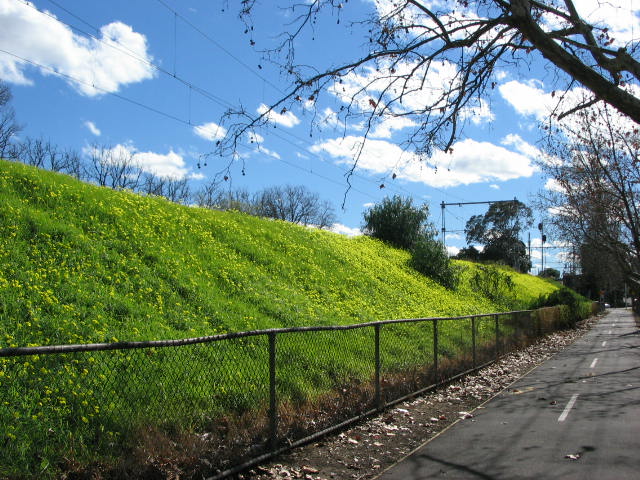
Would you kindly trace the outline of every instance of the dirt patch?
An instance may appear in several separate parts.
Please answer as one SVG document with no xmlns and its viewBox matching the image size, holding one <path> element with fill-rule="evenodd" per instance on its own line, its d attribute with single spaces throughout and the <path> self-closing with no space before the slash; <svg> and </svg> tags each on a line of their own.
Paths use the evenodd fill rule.
<svg viewBox="0 0 640 480">
<path fill-rule="evenodd" d="M 524 374 L 582 336 L 598 319 L 593 318 L 578 324 L 575 329 L 553 333 L 523 350 L 509 354 L 493 364 L 472 375 L 467 376 L 443 388 L 397 405 L 381 414 L 340 433 L 329 436 L 321 441 L 299 448 L 279 457 L 276 461 L 259 466 L 248 472 L 237 475 L 239 480 L 295 479 L 316 480 L 371 479 L 460 418 L 469 418 L 473 415 L 469 412 L 508 386 Z"/>
</svg>

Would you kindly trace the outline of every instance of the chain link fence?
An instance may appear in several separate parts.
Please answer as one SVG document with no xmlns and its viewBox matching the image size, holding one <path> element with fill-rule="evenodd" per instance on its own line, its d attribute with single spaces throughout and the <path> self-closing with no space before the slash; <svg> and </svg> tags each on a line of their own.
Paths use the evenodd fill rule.
<svg viewBox="0 0 640 480">
<path fill-rule="evenodd" d="M 543 312 L 524 311 L 462 317 L 395 320 L 354 325 L 274 329 L 183 340 L 0 349 L 0 477 L 48 477 L 62 471 L 82 471 L 91 465 L 132 476 L 178 464 L 219 479 L 293 446 L 307 442 L 409 397 L 491 362 L 507 352 L 523 346 L 555 327 L 555 317 L 548 308 Z"/>
</svg>

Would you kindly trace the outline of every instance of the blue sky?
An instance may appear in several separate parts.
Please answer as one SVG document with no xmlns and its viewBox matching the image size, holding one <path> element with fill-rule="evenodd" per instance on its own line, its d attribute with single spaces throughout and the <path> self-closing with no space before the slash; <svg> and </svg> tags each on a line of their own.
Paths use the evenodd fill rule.
<svg viewBox="0 0 640 480">
<path fill-rule="evenodd" d="M 275 45 L 291 16 L 267 0 L 257 9 L 252 29 L 246 33 L 233 2 L 210 0 L 112 0 L 105 2 L 78 0 L 0 0 L 0 77 L 11 86 L 18 120 L 25 126 L 21 136 L 44 137 L 65 148 L 85 149 L 93 143 L 130 150 L 146 170 L 161 175 L 190 178 L 195 190 L 226 165 L 230 159 L 210 158 L 205 167 L 202 155 L 212 151 L 214 143 L 224 131 L 219 119 L 227 108 L 241 105 L 252 114 L 282 96 L 287 84 L 273 62 L 264 59 L 258 50 Z M 314 113 L 306 107 L 272 116 L 272 126 L 259 132 L 239 150 L 242 157 L 234 162 L 228 188 L 245 188 L 252 192 L 272 185 L 303 184 L 334 204 L 338 220 L 335 230 L 352 235 L 361 226 L 363 210 L 386 195 L 400 194 L 430 204 L 433 223 L 441 227 L 441 203 L 518 199 L 526 203 L 548 184 L 533 163 L 539 156 L 537 123 L 545 119 L 553 103 L 554 75 L 534 56 L 532 63 L 517 71 L 503 68 L 496 72 L 496 87 L 487 102 L 470 111 L 463 137 L 454 145 L 452 154 L 436 152 L 430 161 L 441 166 L 436 172 L 397 146 L 407 125 L 386 121 L 370 135 L 348 193 L 345 173 L 351 165 L 353 148 L 361 141 L 362 127 L 358 122 L 336 126 L 334 113 L 344 104 L 344 96 L 367 80 L 367 71 L 345 80 L 343 93 L 334 88 L 315 99 L 321 130 L 309 128 Z M 349 27 L 350 20 L 378 14 L 385 6 L 385 0 L 350 0 L 339 17 L 330 14 L 320 19 L 316 29 L 299 39 L 295 46 L 301 62 L 320 68 L 356 57 L 367 49 L 361 30 Z M 578 0 L 578 6 L 586 17 L 607 22 L 620 42 L 639 29 L 637 1 Z M 446 207 L 447 244 L 452 252 L 466 245 L 461 230 L 471 215 L 485 212 L 487 206 L 455 206 Z M 562 249 L 548 250 L 544 265 L 563 269 Z M 435 86 L 448 79 L 447 64 L 431 76 Z M 536 227 L 530 231 L 534 247 L 541 243 Z M 539 268 L 540 252 L 534 248 L 534 272 Z"/>
</svg>

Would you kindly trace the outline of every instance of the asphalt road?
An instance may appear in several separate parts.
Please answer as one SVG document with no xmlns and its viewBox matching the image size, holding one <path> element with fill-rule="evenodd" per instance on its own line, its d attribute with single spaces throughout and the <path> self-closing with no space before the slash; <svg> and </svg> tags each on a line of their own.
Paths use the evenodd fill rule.
<svg viewBox="0 0 640 480">
<path fill-rule="evenodd" d="M 474 479 L 640 479 L 640 330 L 631 312 L 623 309 L 612 309 L 593 329 L 575 343 L 540 366 L 472 413 L 473 417 L 459 421 L 376 478 L 380 480 L 413 480 L 433 478 Z"/>
</svg>

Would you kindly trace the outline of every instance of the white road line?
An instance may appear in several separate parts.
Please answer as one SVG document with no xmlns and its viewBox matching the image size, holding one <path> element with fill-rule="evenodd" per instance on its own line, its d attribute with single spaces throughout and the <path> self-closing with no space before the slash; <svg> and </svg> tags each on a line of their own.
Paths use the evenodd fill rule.
<svg viewBox="0 0 640 480">
<path fill-rule="evenodd" d="M 602 343 L 602 347 L 605 347 L 607 342 L 608 341 L 603 341 Z"/>
<path fill-rule="evenodd" d="M 592 362 L 590 366 L 590 368 L 594 368 L 598 361 L 598 358 L 595 358 Z"/>
<path fill-rule="evenodd" d="M 558 418 L 557 422 L 564 422 L 566 419 L 570 411 L 573 407 L 579 395 L 580 394 L 573 394 L 571 398 L 565 408 L 561 414 Z"/>
</svg>

